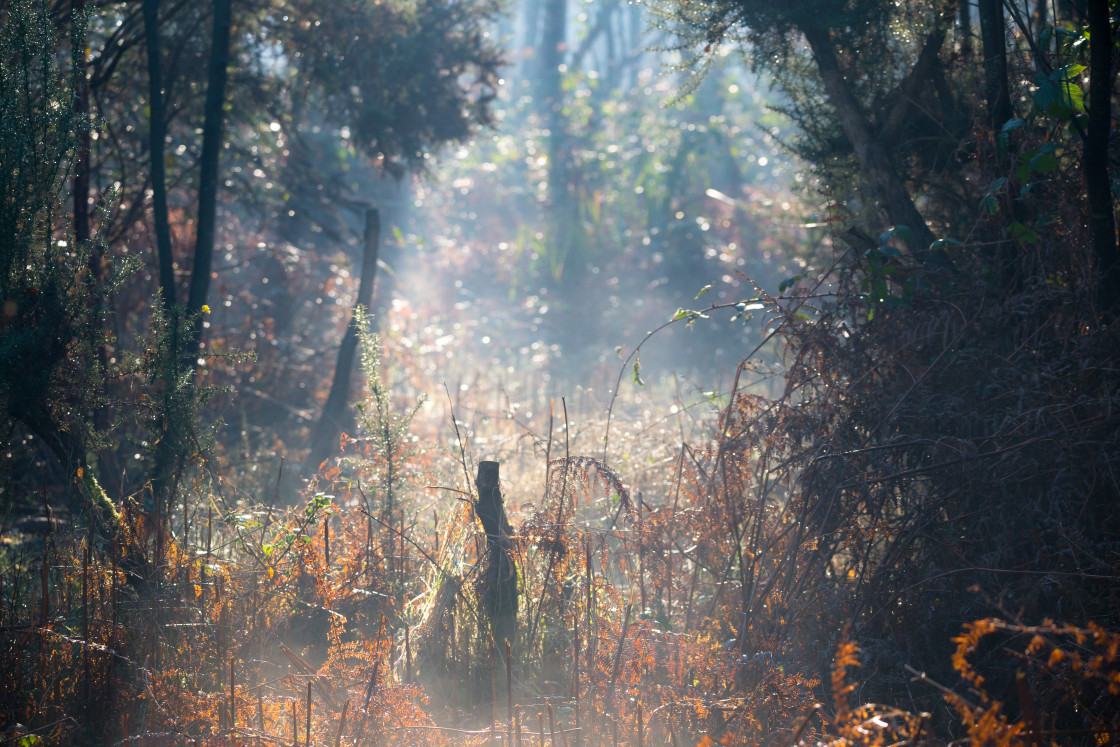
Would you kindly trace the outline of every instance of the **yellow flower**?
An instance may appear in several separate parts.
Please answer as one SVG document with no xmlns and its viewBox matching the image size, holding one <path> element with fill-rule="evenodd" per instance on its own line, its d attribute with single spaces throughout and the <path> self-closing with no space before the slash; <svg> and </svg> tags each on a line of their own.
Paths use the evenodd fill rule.
<svg viewBox="0 0 1120 747">
<path fill-rule="evenodd" d="M 211 312 L 211 308 L 207 305 L 203 305 L 201 308 L 202 313 L 205 314 L 210 314 Z"/>
</svg>

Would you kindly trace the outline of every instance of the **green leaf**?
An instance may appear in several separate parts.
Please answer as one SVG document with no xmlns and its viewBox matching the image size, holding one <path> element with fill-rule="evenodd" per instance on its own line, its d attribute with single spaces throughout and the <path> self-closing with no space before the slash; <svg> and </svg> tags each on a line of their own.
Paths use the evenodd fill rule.
<svg viewBox="0 0 1120 747">
<path fill-rule="evenodd" d="M 1030 228 L 1019 222 L 1014 222 L 1009 227 L 1010 233 L 1013 238 L 1024 243 L 1036 243 L 1039 237 L 1037 233 L 1034 229 Z"/>
<path fill-rule="evenodd" d="M 644 382 L 641 378 L 640 371 L 640 359 L 636 359 L 633 365 L 633 375 L 632 373 L 633 382 L 640 387 L 644 388 L 645 386 Z"/>
<path fill-rule="evenodd" d="M 1048 77 L 1050 81 L 1059 82 L 1070 81 L 1088 68 L 1085 64 L 1071 63 L 1060 68 L 1053 70 Z"/>
<path fill-rule="evenodd" d="M 989 194 L 983 197 L 980 202 L 980 209 L 981 213 L 990 216 L 996 215 L 999 210 L 998 202 L 994 196 Z"/>
<path fill-rule="evenodd" d="M 1084 98 L 1084 94 L 1081 88 L 1075 83 L 1067 81 L 1057 84 L 1061 104 L 1064 109 L 1068 109 L 1075 114 L 1085 113 Z"/>
<path fill-rule="evenodd" d="M 1057 99 L 1057 86 L 1052 82 L 1047 80 L 1043 80 L 1035 92 L 1034 97 L 1034 105 L 1037 111 L 1047 111 L 1052 103 Z"/>
<path fill-rule="evenodd" d="M 778 288 L 778 293 L 783 293 L 805 277 L 803 274 L 798 274 L 787 278 L 780 282 Z"/>
<path fill-rule="evenodd" d="M 872 279 L 870 298 L 873 302 L 880 303 L 890 295 L 886 281 L 879 277 Z"/>
<path fill-rule="evenodd" d="M 880 235 L 879 239 L 879 243 L 883 245 L 889 243 L 892 237 L 896 237 L 903 242 L 908 244 L 912 238 L 912 234 L 911 230 L 908 226 L 900 224 L 892 227 Z"/>
<path fill-rule="evenodd" d="M 699 299 L 704 295 L 712 288 L 712 284 L 707 284 L 701 289 L 695 297 L 695 299 Z"/>
<path fill-rule="evenodd" d="M 1058 166 L 1058 159 L 1051 153 L 1040 153 L 1032 159 L 1031 164 L 1032 170 L 1042 175 L 1048 174 Z"/>
</svg>

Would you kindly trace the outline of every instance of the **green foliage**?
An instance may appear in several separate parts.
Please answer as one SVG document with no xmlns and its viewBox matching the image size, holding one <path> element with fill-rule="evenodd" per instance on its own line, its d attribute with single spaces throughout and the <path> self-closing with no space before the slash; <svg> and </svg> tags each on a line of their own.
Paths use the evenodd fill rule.
<svg viewBox="0 0 1120 747">
<path fill-rule="evenodd" d="M 424 170 L 430 153 L 444 144 L 466 139 L 476 126 L 491 122 L 490 106 L 498 87 L 500 55 L 486 31 L 486 25 L 495 19 L 499 5 L 493 0 L 454 2 L 443 0 L 332 2 L 328 0 L 286 0 L 284 18 L 271 31 L 281 43 L 293 76 L 321 90 L 327 112 L 351 128 L 354 145 L 398 171 L 403 166 Z"/>
<path fill-rule="evenodd" d="M 134 372 L 143 382 L 143 392 L 136 409 L 141 416 L 144 429 L 142 445 L 151 457 L 152 492 L 159 501 L 173 501 L 176 490 L 188 467 L 204 465 L 214 457 L 215 436 L 223 424 L 219 418 L 206 425 L 205 407 L 218 395 L 233 391 L 228 385 L 215 385 L 199 381 L 196 373 L 202 367 L 198 359 L 190 357 L 187 350 L 192 328 L 199 324 L 205 312 L 187 316 L 180 306 L 168 312 L 158 295 L 152 304 L 151 331 L 142 341 L 142 357 L 136 364 Z M 210 352 L 207 356 L 211 365 L 219 357 L 236 362 L 248 361 L 251 356 Z"/>
<path fill-rule="evenodd" d="M 16 0 L 0 10 L 0 89 L 5 93 L 0 99 L 0 160 L 5 166 L 0 172 L 0 296 L 1 303 L 18 302 L 23 291 L 48 286 L 55 264 L 73 257 L 73 248 L 50 240 L 50 222 L 59 202 L 73 143 L 73 131 L 81 125 L 73 112 L 72 91 L 55 59 L 55 30 L 45 3 L 32 0 Z M 15 313 L 9 306 L 4 314 L 8 319 Z"/>
<path fill-rule="evenodd" d="M 45 2 L 18 0 L 0 10 L 0 162 L 0 326 L 0 396 L 6 418 L 19 420 L 59 453 L 62 440 L 76 439 L 85 449 L 93 435 L 85 414 L 98 396 L 101 374 L 96 348 L 103 341 L 95 298 L 102 286 L 88 268 L 92 246 L 77 246 L 67 232 L 55 233 L 76 131 L 86 125 L 74 112 L 72 88 L 55 55 L 56 31 Z M 85 454 L 69 454 L 62 462 L 69 471 L 84 463 Z"/>
<path fill-rule="evenodd" d="M 359 433 L 370 442 L 372 448 L 366 453 L 370 457 L 364 465 L 372 474 L 372 486 L 379 501 L 382 520 L 391 525 L 400 521 L 399 493 L 406 477 L 406 466 L 412 442 L 409 433 L 409 426 L 416 412 L 423 403 L 422 397 L 408 411 L 400 408 L 389 385 L 384 379 L 385 373 L 382 366 L 380 341 L 376 332 L 372 331 L 369 318 L 364 310 L 359 309 L 352 322 L 358 331 L 361 366 L 368 390 L 366 398 L 357 404 Z"/>
</svg>

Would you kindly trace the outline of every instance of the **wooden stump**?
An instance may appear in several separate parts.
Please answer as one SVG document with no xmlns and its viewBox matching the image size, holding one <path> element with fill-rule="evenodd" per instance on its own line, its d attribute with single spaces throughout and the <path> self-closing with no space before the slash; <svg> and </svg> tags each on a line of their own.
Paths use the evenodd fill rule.
<svg viewBox="0 0 1120 747">
<path fill-rule="evenodd" d="M 518 595 L 517 569 L 510 547 L 512 531 L 506 516 L 499 481 L 499 462 L 484 461 L 479 463 L 476 481 L 478 500 L 474 505 L 476 514 L 483 525 L 487 541 L 487 557 L 478 589 L 481 605 L 488 618 L 495 649 L 503 660 L 506 652 L 514 647 L 517 627 Z"/>
</svg>

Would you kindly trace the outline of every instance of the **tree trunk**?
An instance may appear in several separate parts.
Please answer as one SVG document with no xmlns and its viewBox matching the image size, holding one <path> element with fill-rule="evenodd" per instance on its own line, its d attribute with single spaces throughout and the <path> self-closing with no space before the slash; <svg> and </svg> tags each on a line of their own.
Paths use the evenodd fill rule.
<svg viewBox="0 0 1120 747">
<path fill-rule="evenodd" d="M 129 583 L 140 592 L 147 589 L 152 569 L 141 548 L 132 538 L 128 526 L 114 504 L 101 487 L 88 465 L 86 444 L 80 436 L 60 428 L 41 401 L 15 403 L 10 412 L 40 438 L 59 462 L 63 471 L 72 481 L 65 493 L 70 513 L 75 517 L 86 516 L 96 538 L 106 547 L 114 541 L 121 554 L 121 567 L 126 572 Z"/>
<path fill-rule="evenodd" d="M 538 97 L 539 110 L 549 132 L 548 151 L 548 177 L 552 251 L 564 258 L 568 252 L 570 240 L 570 222 L 567 214 L 570 201 L 569 188 L 568 161 L 566 153 L 566 121 L 563 111 L 563 98 L 561 66 L 565 60 L 564 47 L 566 36 L 566 0 L 545 0 L 545 12 L 540 67 Z"/>
<path fill-rule="evenodd" d="M 1084 150 L 1084 164 L 1086 185 L 1091 213 L 1090 224 L 1098 276 L 1098 298 L 1101 310 L 1110 316 L 1116 313 L 1120 296 L 1120 258 L 1117 251 L 1117 242 L 1108 165 L 1108 156 L 1111 122 L 1112 61 L 1111 57 L 1112 33 L 1108 0 L 1088 0 L 1088 13 L 1090 40 L 1090 102 L 1088 129 Z"/>
<path fill-rule="evenodd" d="M 958 22 L 958 26 L 960 37 L 960 54 L 967 61 L 972 57 L 973 49 L 971 15 L 971 5 L 969 0 L 957 0 Z"/>
<path fill-rule="evenodd" d="M 80 129 L 77 135 L 77 150 L 75 162 L 73 203 L 74 211 L 74 239 L 80 245 L 88 243 L 91 237 L 89 218 L 90 173 L 90 155 L 91 141 L 89 125 L 89 85 L 85 64 L 84 39 L 74 38 L 71 43 L 81 47 L 72 50 L 75 68 L 76 92 L 76 113 L 80 123 Z M 75 17 L 80 16 L 85 10 L 85 0 L 72 0 L 72 9 Z M 99 271 L 99 267 L 93 266 L 93 261 L 99 253 L 91 252 L 91 271 Z"/>
<path fill-rule="evenodd" d="M 210 281 L 215 235 L 217 196 L 219 188 L 219 162 L 222 146 L 225 94 L 230 49 L 231 25 L 231 0 L 213 0 L 214 16 L 204 120 L 199 185 L 196 245 L 187 305 L 188 314 L 198 313 L 206 303 Z M 195 324 L 186 345 L 189 358 L 196 358 L 201 337 L 201 324 Z"/>
<path fill-rule="evenodd" d="M 517 569 L 509 546 L 512 532 L 505 513 L 504 504 L 500 489 L 499 462 L 483 461 L 479 463 L 476 481 L 478 496 L 475 512 L 483 526 L 487 541 L 488 552 L 486 564 L 479 587 L 482 607 L 488 616 L 495 649 L 503 661 L 508 646 L 512 647 L 516 638 L 518 603 Z"/>
<path fill-rule="evenodd" d="M 521 53 L 525 54 L 530 50 L 536 50 L 540 29 L 539 17 L 542 0 L 525 0 L 524 7 L 524 33 L 521 46 Z M 534 67 L 538 64 L 536 60 L 521 58 L 519 67 L 522 72 L 522 77 L 528 79 L 532 78 Z"/>
<path fill-rule="evenodd" d="M 984 63 L 984 91 L 989 109 L 989 126 L 993 129 L 1001 128 L 1012 116 L 1008 79 L 1008 71 L 1005 44 L 1005 27 L 1002 0 L 978 0 L 978 6 Z"/>
<path fill-rule="evenodd" d="M 154 226 L 159 272 L 159 283 L 163 304 L 166 310 L 171 313 L 177 300 L 173 268 L 173 256 L 170 235 L 166 185 L 164 104 L 162 82 L 162 69 L 160 53 L 159 16 L 160 0 L 144 0 L 143 11 L 147 56 L 149 91 L 149 144 Z"/>
<path fill-rule="evenodd" d="M 896 142 L 908 118 L 914 103 L 920 99 L 921 91 L 929 79 L 933 78 L 940 63 L 939 55 L 945 39 L 945 31 L 939 28 L 930 33 L 913 67 L 900 86 L 896 98 L 879 128 L 877 140 L 889 148 Z"/>
<path fill-rule="evenodd" d="M 816 60 L 827 97 L 837 113 L 843 130 L 864 175 L 868 180 L 882 209 L 891 223 L 908 227 L 911 233 L 910 248 L 913 254 L 924 261 L 932 260 L 937 264 L 944 265 L 948 263 L 943 251 L 930 249 L 934 236 L 910 197 L 907 187 L 897 173 L 870 124 L 867 117 L 840 69 L 831 38 L 827 31 L 807 24 L 802 30 Z"/>
<path fill-rule="evenodd" d="M 374 208 L 367 209 L 360 283 L 354 310 L 340 346 L 331 388 L 311 441 L 309 453 L 302 470 L 305 477 L 315 473 L 323 462 L 333 454 L 337 446 L 339 435 L 344 428 L 346 407 L 349 403 L 350 383 L 358 346 L 358 331 L 354 324 L 354 318 L 359 307 L 370 308 L 376 277 L 380 245 L 380 230 L 379 211 Z"/>
</svg>

